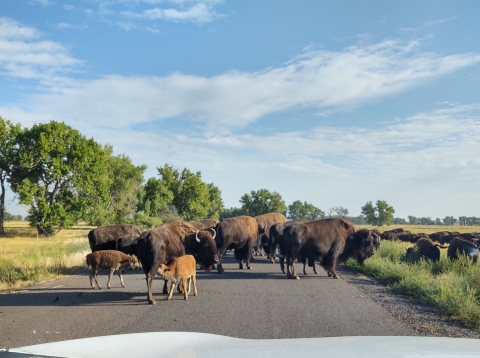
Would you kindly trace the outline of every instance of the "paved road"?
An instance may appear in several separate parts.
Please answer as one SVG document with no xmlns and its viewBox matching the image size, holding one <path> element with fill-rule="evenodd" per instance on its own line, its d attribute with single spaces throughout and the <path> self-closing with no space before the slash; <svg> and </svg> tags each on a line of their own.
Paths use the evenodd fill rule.
<svg viewBox="0 0 480 358">
<path fill-rule="evenodd" d="M 182 295 L 175 293 L 171 301 L 164 301 L 161 292 L 163 281 L 156 277 L 153 285 L 157 305 L 148 305 L 146 301 L 146 286 L 143 271 L 129 271 L 124 278 L 127 288 L 121 288 L 118 276 L 113 277 L 111 290 L 93 290 L 89 287 L 88 272 L 33 286 L 19 293 L 0 295 L 0 348 L 8 348 L 62 340 L 104 335 L 152 331 L 193 331 L 211 333 L 243 338 L 288 338 L 367 335 L 415 335 L 410 329 L 392 317 L 384 309 L 365 297 L 356 288 L 342 280 L 329 279 L 320 267 L 318 275 L 301 276 L 302 280 L 289 280 L 280 272 L 278 264 L 272 265 L 263 257 L 254 261 L 252 270 L 239 270 L 231 255 L 225 257 L 225 274 L 198 272 L 197 277 L 199 295 L 185 302 Z M 106 287 L 106 270 L 98 279 Z M 297 263 L 297 271 L 301 272 L 301 265 Z"/>
</svg>

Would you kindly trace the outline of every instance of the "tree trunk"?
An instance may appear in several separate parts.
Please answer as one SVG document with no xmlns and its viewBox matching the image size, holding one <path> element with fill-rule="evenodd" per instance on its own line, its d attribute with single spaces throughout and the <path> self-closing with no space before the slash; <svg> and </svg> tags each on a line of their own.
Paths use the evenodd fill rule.
<svg viewBox="0 0 480 358">
<path fill-rule="evenodd" d="M 1 189 L 0 196 L 0 235 L 5 235 L 4 225 L 5 207 L 5 187 L 4 183 L 5 181 L 5 177 L 1 171 L 0 174 L 0 185 Z"/>
</svg>

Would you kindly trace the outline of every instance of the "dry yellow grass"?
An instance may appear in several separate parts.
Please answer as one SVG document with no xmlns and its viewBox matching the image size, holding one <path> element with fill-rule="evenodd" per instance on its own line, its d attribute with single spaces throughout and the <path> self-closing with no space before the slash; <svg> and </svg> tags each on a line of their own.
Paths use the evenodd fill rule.
<svg viewBox="0 0 480 358">
<path fill-rule="evenodd" d="M 398 228 L 402 228 L 405 230 L 411 231 L 413 233 L 424 233 L 429 234 L 442 231 L 458 232 L 463 233 L 480 232 L 480 226 L 470 226 L 448 225 L 408 225 L 394 225 L 378 227 L 373 226 L 369 225 L 357 225 L 358 228 L 377 229 L 381 232 Z"/>
<path fill-rule="evenodd" d="M 62 230 L 52 237 L 37 237 L 35 229 L 30 228 L 26 222 L 9 222 L 5 224 L 6 236 L 0 238 L 0 291 L 15 290 L 43 280 L 50 279 L 74 272 L 80 268 L 85 267 L 85 255 L 90 252 L 87 237 L 88 231 L 93 228 L 82 225 Z"/>
</svg>

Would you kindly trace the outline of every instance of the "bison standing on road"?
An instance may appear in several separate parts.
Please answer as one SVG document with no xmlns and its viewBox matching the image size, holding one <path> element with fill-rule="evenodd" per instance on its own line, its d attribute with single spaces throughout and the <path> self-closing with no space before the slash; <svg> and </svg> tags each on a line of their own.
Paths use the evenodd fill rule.
<svg viewBox="0 0 480 358">
<path fill-rule="evenodd" d="M 335 269 L 338 260 L 344 260 L 350 257 L 355 257 L 362 266 L 366 259 L 374 254 L 374 247 L 378 247 L 380 238 L 369 230 L 363 229 L 356 232 L 353 224 L 345 219 L 335 218 L 331 218 L 300 224 L 294 224 L 286 227 L 283 234 L 286 254 L 287 268 L 287 278 L 298 278 L 295 271 L 294 262 L 297 257 L 302 257 L 308 259 L 309 265 L 314 263 L 316 259 L 321 259 L 321 265 L 327 272 L 330 277 L 338 278 Z"/>
<path fill-rule="evenodd" d="M 262 243 L 264 250 L 267 254 L 267 258 L 269 258 L 271 263 L 275 263 L 275 253 L 279 244 L 279 240 L 281 240 L 281 236 L 283 233 L 283 231 L 286 227 L 296 223 L 303 223 L 308 222 L 308 220 L 302 219 L 298 219 L 291 221 L 282 223 L 278 223 L 271 226 L 269 230 L 269 235 L 262 238 Z"/>
<path fill-rule="evenodd" d="M 279 213 L 268 213 L 260 215 L 253 217 L 257 221 L 258 227 L 258 236 L 254 246 L 255 257 L 260 253 L 261 257 L 264 255 L 261 253 L 262 243 L 269 241 L 269 231 L 272 225 L 279 223 L 285 223 L 287 220 L 283 214 Z"/>
<path fill-rule="evenodd" d="M 206 233 L 202 231 L 196 236 L 197 228 L 194 224 L 180 221 L 174 221 L 162 225 L 142 234 L 137 243 L 138 254 L 144 270 L 146 277 L 148 292 L 147 299 L 149 303 L 154 304 L 155 302 L 152 293 L 152 280 L 157 273 L 158 267 L 162 264 L 168 264 L 171 260 L 184 255 L 188 252 L 197 258 L 197 262 L 204 267 L 211 266 L 211 257 L 215 262 L 216 250 L 212 235 L 207 231 Z M 168 293 L 167 284 L 167 280 L 164 281 L 163 293 Z M 192 243 L 193 239 L 197 243 Z"/>
<path fill-rule="evenodd" d="M 258 230 L 257 221 L 253 218 L 249 216 L 237 216 L 239 217 L 228 218 L 217 224 L 216 229 L 217 234 L 215 239 L 217 246 L 217 252 L 219 259 L 217 267 L 219 274 L 224 272 L 221 262 L 224 255 L 227 249 L 234 248 L 234 253 L 235 257 L 239 262 L 239 268 L 243 269 L 243 261 L 245 261 L 248 269 L 252 269 L 250 263 L 252 256 L 252 249 L 258 234 Z"/>
<path fill-rule="evenodd" d="M 121 251 L 127 254 L 132 254 L 137 255 L 136 244 L 136 239 L 139 238 L 143 231 L 141 228 L 135 225 L 127 224 L 117 224 L 119 225 L 102 226 L 92 230 L 88 233 L 89 244 L 92 252 L 103 250 L 116 250 Z"/>
</svg>

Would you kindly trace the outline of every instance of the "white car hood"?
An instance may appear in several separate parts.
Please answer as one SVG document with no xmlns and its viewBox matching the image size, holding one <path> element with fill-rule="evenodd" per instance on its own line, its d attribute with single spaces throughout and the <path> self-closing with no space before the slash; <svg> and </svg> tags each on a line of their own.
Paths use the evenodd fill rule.
<svg viewBox="0 0 480 358">
<path fill-rule="evenodd" d="M 187 358 L 203 357 L 208 358 L 220 357 L 225 358 L 252 358 L 256 357 L 267 358 L 317 357 L 322 356 L 331 358 L 336 357 L 369 357 L 373 356 L 392 357 L 480 357 L 480 340 L 472 339 L 421 337 L 367 337 L 363 336 L 349 337 L 315 338 L 281 339 L 266 339 L 262 340 L 242 339 L 203 333 L 179 332 L 153 332 L 105 336 L 65 341 L 9 349 L 8 352 L 13 352 L 56 357 L 76 357 L 80 358 L 99 357 L 105 358 L 122 357 L 157 358 L 164 357 Z"/>
</svg>

